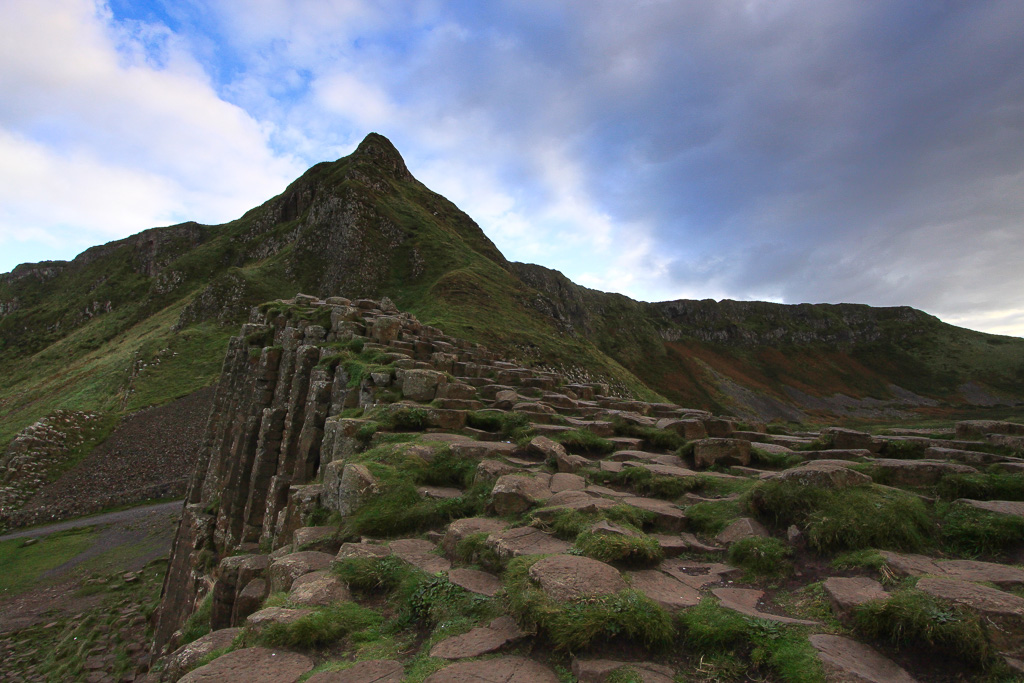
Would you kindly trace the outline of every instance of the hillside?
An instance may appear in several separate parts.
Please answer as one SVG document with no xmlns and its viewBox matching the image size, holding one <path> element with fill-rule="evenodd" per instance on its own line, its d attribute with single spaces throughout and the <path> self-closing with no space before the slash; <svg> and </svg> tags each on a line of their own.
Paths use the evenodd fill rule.
<svg viewBox="0 0 1024 683">
<path fill-rule="evenodd" d="M 186 395 L 214 381 L 231 329 L 246 318 L 251 305 L 304 292 L 319 296 L 386 296 L 427 323 L 488 346 L 524 364 L 556 370 L 574 378 L 607 381 L 623 393 L 755 417 L 804 421 L 823 416 L 899 417 L 895 409 L 964 410 L 975 404 L 1016 403 L 1024 394 L 1024 340 L 961 330 L 911 308 L 883 309 L 849 305 L 783 305 L 749 302 L 682 301 L 648 304 L 584 288 L 543 267 L 508 262 L 467 214 L 414 179 L 388 139 L 371 133 L 350 157 L 314 166 L 277 197 L 220 227 L 190 223 L 155 229 L 85 251 L 72 261 L 21 265 L 0 278 L 0 443 L 57 408 L 119 415 Z"/>
</svg>

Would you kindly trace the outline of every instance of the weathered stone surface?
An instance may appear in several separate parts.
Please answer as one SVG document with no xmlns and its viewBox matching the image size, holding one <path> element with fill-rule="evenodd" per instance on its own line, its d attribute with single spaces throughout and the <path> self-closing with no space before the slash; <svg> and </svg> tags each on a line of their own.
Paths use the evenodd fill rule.
<svg viewBox="0 0 1024 683">
<path fill-rule="evenodd" d="M 247 618 L 261 607 L 269 592 L 269 583 L 261 577 L 248 582 L 238 594 L 234 603 L 231 624 L 237 625 L 245 622 Z"/>
<path fill-rule="evenodd" d="M 572 671 L 580 683 L 604 683 L 613 673 L 622 669 L 626 669 L 638 675 L 643 683 L 672 683 L 675 679 L 675 672 L 669 667 L 648 662 L 630 662 L 600 659 L 585 659 L 573 658 Z"/>
<path fill-rule="evenodd" d="M 477 467 L 474 477 L 474 483 L 495 481 L 506 474 L 513 474 L 521 471 L 520 468 L 498 460 L 488 459 L 480 462 Z"/>
<path fill-rule="evenodd" d="M 723 466 L 736 465 L 746 466 L 750 464 L 750 442 L 738 439 L 718 438 L 707 438 L 695 442 L 694 449 L 694 456 L 695 466 L 700 469 L 706 468 L 715 465 Z"/>
<path fill-rule="evenodd" d="M 451 567 L 451 563 L 446 559 L 433 553 L 436 547 L 432 542 L 420 539 L 401 539 L 390 542 L 388 547 L 397 557 L 429 574 L 446 571 Z"/>
<path fill-rule="evenodd" d="M 486 533 L 491 534 L 502 531 L 508 527 L 508 523 L 497 519 L 481 517 L 457 519 L 449 524 L 442 541 L 441 545 L 447 555 L 452 556 L 459 541 L 471 535 L 479 533 Z"/>
<path fill-rule="evenodd" d="M 260 610 L 249 616 L 246 621 L 246 625 L 249 630 L 254 633 L 258 633 L 269 626 L 276 624 L 290 624 L 307 615 L 312 613 L 313 609 L 294 609 L 279 607 L 269 607 Z"/>
<path fill-rule="evenodd" d="M 707 431 L 702 421 L 695 419 L 662 418 L 654 425 L 659 429 L 666 429 L 675 432 L 687 440 L 693 440 L 706 438 L 708 436 Z"/>
<path fill-rule="evenodd" d="M 473 569 L 460 568 L 449 570 L 448 577 L 450 582 L 463 588 L 471 593 L 493 597 L 502 587 L 502 583 L 494 574 Z"/>
<path fill-rule="evenodd" d="M 552 670 L 532 660 L 520 657 L 504 657 L 502 658 L 470 662 L 460 662 L 447 667 L 426 678 L 424 683 L 558 683 L 559 679 Z"/>
<path fill-rule="evenodd" d="M 487 627 L 475 628 L 464 634 L 446 639 L 434 645 L 430 652 L 430 656 L 446 659 L 462 659 L 475 657 L 497 651 L 510 643 L 520 639 L 526 635 L 517 626 L 514 620 L 507 615 L 494 619 Z"/>
<path fill-rule="evenodd" d="M 808 486 L 814 486 L 827 489 L 838 489 L 871 484 L 873 480 L 867 475 L 842 466 L 816 461 L 811 461 L 780 473 L 775 478 L 781 481 L 789 481 Z"/>
<path fill-rule="evenodd" d="M 589 459 L 583 456 L 575 454 L 563 453 L 556 455 L 556 463 L 559 473 L 574 473 L 587 468 L 593 467 L 594 463 Z"/>
<path fill-rule="evenodd" d="M 621 499 L 621 503 L 652 512 L 656 515 L 658 525 L 670 531 L 680 531 L 685 523 L 685 514 L 681 509 L 669 502 L 657 499 L 638 497 L 627 497 Z"/>
<path fill-rule="evenodd" d="M 537 436 L 531 440 L 526 450 L 528 455 L 542 461 L 556 462 L 559 456 L 565 457 L 566 453 L 565 448 L 560 444 L 544 436 Z"/>
<path fill-rule="evenodd" d="M 498 479 L 492 491 L 491 502 L 496 515 L 502 516 L 519 514 L 538 504 L 547 500 L 552 494 L 547 481 L 543 478 L 524 475 L 504 475 Z"/>
<path fill-rule="evenodd" d="M 313 668 L 313 661 L 304 655 L 286 651 L 255 647 L 230 652 L 195 670 L 180 679 L 180 683 L 294 683 L 304 674 Z"/>
<path fill-rule="evenodd" d="M 343 560 L 347 558 L 363 558 L 380 559 L 389 556 L 391 553 L 390 549 L 385 546 L 374 543 L 346 543 L 341 546 L 335 560 Z"/>
<path fill-rule="evenodd" d="M 1024 501 L 982 501 L 967 499 L 958 499 L 955 503 L 966 505 L 976 509 L 1001 514 L 1019 517 L 1024 517 Z"/>
<path fill-rule="evenodd" d="M 621 462 L 631 462 L 655 464 L 663 465 L 673 467 L 685 468 L 685 463 L 677 456 L 669 454 L 652 453 L 638 450 L 622 450 L 614 452 L 610 457 L 610 461 Z"/>
<path fill-rule="evenodd" d="M 814 634 L 809 637 L 810 644 L 818 651 L 820 659 L 825 668 L 827 680 L 839 683 L 916 683 L 915 679 L 899 666 L 870 647 L 861 643 L 844 637 L 826 634 Z"/>
<path fill-rule="evenodd" d="M 454 455 L 461 458 L 467 458 L 479 460 L 512 456 L 520 451 L 519 447 L 515 443 L 484 441 L 460 440 L 451 443 L 451 450 Z"/>
<path fill-rule="evenodd" d="M 565 553 L 572 545 L 534 527 L 518 527 L 509 530 L 493 533 L 488 537 L 487 542 L 503 560 L 525 555 Z"/>
<path fill-rule="evenodd" d="M 289 601 L 294 604 L 313 606 L 325 606 L 350 600 L 351 596 L 345 583 L 336 576 L 329 570 L 320 570 L 299 577 L 293 582 L 289 596 Z"/>
<path fill-rule="evenodd" d="M 563 491 L 583 491 L 586 487 L 586 480 L 581 476 L 574 474 L 560 472 L 553 475 L 550 482 L 550 489 L 554 495 Z"/>
<path fill-rule="evenodd" d="M 286 591 L 290 590 L 293 581 L 302 575 L 328 568 L 334 556 L 330 554 L 316 551 L 304 551 L 302 552 L 288 554 L 273 562 L 268 569 L 268 576 L 271 588 L 271 592 Z"/>
<path fill-rule="evenodd" d="M 965 439 L 982 438 L 989 434 L 1024 435 L 1024 425 L 1015 423 L 987 420 L 971 420 L 956 423 L 955 430 L 957 439 Z"/>
<path fill-rule="evenodd" d="M 695 606 L 700 602 L 701 596 L 699 591 L 658 570 L 643 570 L 627 573 L 632 588 L 640 591 L 667 610 L 676 611 L 683 608 Z"/>
<path fill-rule="evenodd" d="M 733 610 L 745 615 L 782 623 L 812 626 L 819 625 L 818 622 L 782 616 L 763 611 L 759 608 L 759 604 L 764 595 L 764 591 L 754 589 L 732 588 L 712 588 L 712 593 L 719 598 L 722 607 Z"/>
<path fill-rule="evenodd" d="M 955 602 L 975 611 L 990 617 L 1016 619 L 1016 630 L 1024 629 L 1024 598 L 1000 590 L 969 582 L 951 579 L 927 577 L 920 580 L 917 584 L 917 588 L 933 596 Z"/>
<path fill-rule="evenodd" d="M 885 473 L 891 483 L 913 486 L 927 485 L 937 483 L 945 474 L 968 474 L 978 472 L 975 468 L 961 464 L 941 461 L 921 460 L 908 460 L 877 458 L 870 463 L 877 469 Z"/>
<path fill-rule="evenodd" d="M 186 673 L 196 668 L 200 661 L 212 652 L 228 647 L 237 636 L 242 632 L 242 628 L 226 628 L 213 631 L 188 644 L 179 648 L 169 656 L 161 680 L 176 681 Z"/>
<path fill-rule="evenodd" d="M 307 679 L 307 683 L 401 683 L 404 679 L 404 671 L 402 666 L 399 662 L 391 660 L 367 660 L 359 662 L 344 670 L 318 673 Z"/>
<path fill-rule="evenodd" d="M 428 402 L 433 400 L 437 395 L 438 386 L 447 383 L 447 377 L 441 372 L 423 369 L 403 369 L 397 371 L 397 380 L 403 395 L 407 399 L 419 402 Z"/>
<path fill-rule="evenodd" d="M 1024 569 L 1009 565 L 971 560 L 938 560 L 921 555 L 897 553 L 890 551 L 879 551 L 889 568 L 898 575 L 911 576 L 920 576 L 927 575 L 967 581 L 992 583 L 1007 588 L 1024 586 Z"/>
<path fill-rule="evenodd" d="M 338 512 L 343 515 L 350 515 L 377 492 L 376 480 L 365 465 L 335 461 L 324 467 L 324 489 L 323 500 L 325 507 Z"/>
<path fill-rule="evenodd" d="M 825 580 L 823 586 L 837 615 L 843 618 L 850 618 L 855 608 L 873 600 L 882 600 L 887 599 L 889 595 L 878 581 L 867 577 L 831 577 Z"/>
<path fill-rule="evenodd" d="M 870 434 L 848 429 L 836 427 L 829 427 L 822 431 L 822 435 L 830 439 L 832 447 L 836 449 L 862 449 L 870 451 L 872 453 L 877 453 L 881 450 L 882 442 Z"/>
<path fill-rule="evenodd" d="M 628 587 L 617 570 L 605 563 L 585 557 L 569 555 L 556 555 L 542 559 L 530 568 L 529 575 L 551 599 L 560 601 L 571 600 L 578 598 L 614 594 Z"/>
<path fill-rule="evenodd" d="M 295 530 L 293 537 L 293 545 L 298 550 L 311 550 L 332 553 L 336 553 L 340 547 L 340 541 L 336 540 L 337 526 L 318 526 L 316 527 L 301 527 Z"/>
<path fill-rule="evenodd" d="M 730 544 L 746 538 L 759 537 L 769 537 L 770 534 L 766 528 L 756 520 L 752 518 L 745 517 L 737 519 L 730 524 L 721 532 L 714 539 L 717 543 Z"/>
</svg>

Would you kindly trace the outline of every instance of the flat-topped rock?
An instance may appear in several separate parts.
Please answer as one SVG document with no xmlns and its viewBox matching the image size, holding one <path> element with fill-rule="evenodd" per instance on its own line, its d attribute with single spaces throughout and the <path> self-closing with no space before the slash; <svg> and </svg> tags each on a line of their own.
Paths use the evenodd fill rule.
<svg viewBox="0 0 1024 683">
<path fill-rule="evenodd" d="M 581 476 L 574 474 L 560 472 L 553 475 L 550 482 L 550 489 L 554 495 L 563 491 L 575 490 L 573 491 L 583 491 L 586 487 L 586 480 Z"/>
<path fill-rule="evenodd" d="M 535 661 L 521 657 L 503 657 L 501 658 L 469 662 L 459 662 L 444 668 L 425 679 L 424 683 L 559 683 L 559 679 L 551 669 Z"/>
<path fill-rule="evenodd" d="M 627 670 L 637 675 L 643 683 L 672 683 L 675 679 L 675 671 L 669 667 L 649 662 L 630 662 L 602 659 L 584 659 L 574 658 L 571 671 L 580 683 L 605 683 L 616 671 Z"/>
<path fill-rule="evenodd" d="M 698 476 L 697 472 L 684 467 L 645 462 L 634 462 L 631 461 L 622 463 L 624 467 L 639 467 L 659 476 L 685 478 Z"/>
<path fill-rule="evenodd" d="M 550 479 L 545 477 L 513 474 L 501 476 L 496 482 L 491 492 L 491 504 L 496 514 L 502 516 L 519 514 L 538 504 L 542 503 L 551 497 L 552 492 L 549 486 Z"/>
<path fill-rule="evenodd" d="M 709 438 L 699 440 L 694 443 L 694 458 L 695 466 L 699 469 L 704 469 L 714 465 L 723 466 L 730 466 L 734 465 L 745 466 L 750 464 L 751 447 L 750 442 L 742 439 L 722 438 Z"/>
<path fill-rule="evenodd" d="M 337 538 L 337 526 L 317 526 L 315 527 L 302 527 L 295 530 L 293 537 L 293 546 L 299 551 L 317 551 L 335 554 L 340 547 L 340 542 Z"/>
<path fill-rule="evenodd" d="M 632 588 L 640 591 L 655 602 L 667 610 L 673 611 L 697 605 L 701 599 L 701 595 L 699 591 L 675 578 L 657 570 L 643 570 L 626 573 Z"/>
<path fill-rule="evenodd" d="M 942 477 L 948 474 L 969 474 L 978 472 L 975 468 L 957 463 L 931 460 L 908 460 L 881 458 L 877 458 L 871 463 L 874 468 L 884 473 L 892 483 L 915 486 L 937 483 Z"/>
<path fill-rule="evenodd" d="M 810 461 L 775 475 L 775 480 L 795 482 L 799 484 L 832 490 L 872 484 L 871 477 L 846 467 L 820 461 Z"/>
<path fill-rule="evenodd" d="M 450 569 L 447 576 L 450 582 L 472 593 L 489 597 L 495 596 L 502 587 L 501 581 L 494 575 L 487 572 L 466 568 Z"/>
<path fill-rule="evenodd" d="M 388 547 L 395 556 L 429 574 L 447 571 L 451 566 L 450 561 L 434 553 L 436 546 L 429 541 L 420 539 L 401 539 L 389 542 Z"/>
<path fill-rule="evenodd" d="M 952 601 L 979 613 L 992 617 L 1005 617 L 1016 618 L 1020 620 L 1017 624 L 1018 629 L 1024 628 L 1024 598 L 993 588 L 971 582 L 942 578 L 926 577 L 917 582 L 916 587 L 932 596 Z"/>
<path fill-rule="evenodd" d="M 732 588 L 716 588 L 711 591 L 720 601 L 722 607 L 749 616 L 787 624 L 817 626 L 818 622 L 793 618 L 774 614 L 763 611 L 759 608 L 759 604 L 764 595 L 764 591 L 754 589 Z"/>
<path fill-rule="evenodd" d="M 323 672 L 318 673 L 309 678 L 306 683 L 400 683 L 405 679 L 403 667 L 399 662 L 391 660 L 368 660 L 355 663 L 353 666 L 342 670 Z"/>
<path fill-rule="evenodd" d="M 828 427 L 822 431 L 822 435 L 830 440 L 832 447 L 838 449 L 862 449 L 867 450 L 873 453 L 877 453 L 881 450 L 882 442 L 872 435 L 867 433 L 849 429 L 837 427 Z"/>
<path fill-rule="evenodd" d="M 957 449 L 933 446 L 926 449 L 924 453 L 925 458 L 940 460 L 955 460 L 972 466 L 983 465 L 1007 461 L 1018 461 L 1019 459 L 1001 455 L 978 451 Z"/>
<path fill-rule="evenodd" d="M 335 559 L 338 561 L 350 558 L 357 558 L 380 559 L 388 556 L 392 553 L 386 546 L 374 543 L 343 543 Z"/>
<path fill-rule="evenodd" d="M 617 593 L 629 587 L 617 570 L 608 564 L 586 557 L 570 555 L 555 555 L 536 562 L 529 570 L 529 575 L 551 599 L 562 601 Z"/>
<path fill-rule="evenodd" d="M 867 577 L 830 577 L 824 581 L 823 587 L 829 598 L 835 612 L 843 618 L 849 618 L 852 614 L 854 609 L 870 601 L 887 599 L 889 595 L 878 581 Z"/>
<path fill-rule="evenodd" d="M 460 440 L 451 443 L 450 447 L 453 454 L 458 457 L 479 460 L 497 458 L 503 456 L 509 456 L 522 452 L 516 444 L 499 441 L 482 441 Z"/>
<path fill-rule="evenodd" d="M 986 582 L 1009 588 L 1024 586 L 1024 569 L 1010 565 L 972 560 L 938 560 L 922 555 L 898 553 L 891 551 L 878 551 L 891 570 L 900 575 L 909 576 L 921 576 L 928 575 L 975 582 Z"/>
<path fill-rule="evenodd" d="M 550 534 L 533 527 L 519 527 L 494 533 L 487 538 L 487 542 L 503 560 L 521 556 L 539 554 L 556 554 L 565 552 L 572 546 L 568 542 L 561 540 Z"/>
<path fill-rule="evenodd" d="M 958 499 L 955 503 L 966 505 L 976 509 L 1006 515 L 1020 517 L 1024 517 L 1024 501 L 983 501 L 968 499 Z"/>
<path fill-rule="evenodd" d="M 497 651 L 509 644 L 522 638 L 526 635 L 518 627 L 513 619 L 507 615 L 492 620 L 486 627 L 475 628 L 464 634 L 445 639 L 433 646 L 430 652 L 430 656 L 445 659 L 465 659 L 479 656 Z"/>
<path fill-rule="evenodd" d="M 809 637 L 809 642 L 817 651 L 826 672 L 826 680 L 841 683 L 916 683 L 915 679 L 899 666 L 872 648 L 849 638 L 826 634 L 814 634 Z"/>
<path fill-rule="evenodd" d="M 313 668 L 313 661 L 304 655 L 287 651 L 255 647 L 230 652 L 187 674 L 178 683 L 295 683 L 304 674 Z"/>
<path fill-rule="evenodd" d="M 175 681 L 196 667 L 203 659 L 216 650 L 227 648 L 242 631 L 242 628 L 226 628 L 213 631 L 188 644 L 182 646 L 169 655 L 164 671 L 165 679 Z"/>
<path fill-rule="evenodd" d="M 982 438 L 989 434 L 1024 435 L 1024 425 L 1015 423 L 1001 421 L 987 420 L 971 420 L 957 422 L 955 426 L 955 431 L 957 438 L 962 439 Z"/>
<path fill-rule="evenodd" d="M 286 591 L 290 590 L 293 581 L 302 575 L 328 568 L 335 557 L 334 555 L 317 551 L 302 551 L 284 555 L 272 563 L 267 571 L 270 584 L 271 592 Z"/>
<path fill-rule="evenodd" d="M 350 600 L 351 596 L 346 584 L 329 570 L 320 570 L 299 577 L 293 582 L 289 596 L 289 601 L 296 604 L 314 606 L 325 606 Z"/>
<path fill-rule="evenodd" d="M 676 506 L 666 501 L 650 498 L 632 496 L 620 499 L 621 503 L 654 513 L 658 524 L 668 530 L 680 531 L 685 523 L 685 513 Z"/>
<path fill-rule="evenodd" d="M 313 609 L 295 609 L 279 607 L 269 607 L 260 610 L 250 615 L 246 620 L 246 626 L 253 632 L 257 633 L 272 625 L 279 624 L 289 624 L 298 620 L 307 615 L 312 613 Z"/>
</svg>

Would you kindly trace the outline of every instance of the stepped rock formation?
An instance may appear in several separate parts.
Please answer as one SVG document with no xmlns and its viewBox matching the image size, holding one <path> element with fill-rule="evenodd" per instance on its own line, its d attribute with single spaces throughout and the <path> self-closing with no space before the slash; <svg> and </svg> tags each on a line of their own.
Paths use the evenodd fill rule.
<svg viewBox="0 0 1024 683">
<path fill-rule="evenodd" d="M 966 481 L 982 462 L 1016 477 L 1024 462 L 990 440 L 1018 429 L 1006 423 L 964 423 L 959 438 L 874 435 L 842 429 L 787 435 L 698 409 L 611 396 L 607 385 L 574 383 L 556 374 L 519 366 L 478 344 L 445 334 L 384 300 L 302 296 L 259 306 L 228 347 L 196 470 L 190 486 L 156 617 L 154 654 L 162 657 L 148 680 L 249 680 L 255 670 L 292 682 L 316 666 L 317 681 L 400 680 L 412 666 L 429 681 L 558 680 L 551 662 L 559 661 L 581 681 L 601 681 L 619 669 L 651 681 L 670 681 L 686 667 L 704 666 L 687 622 L 740 614 L 747 629 L 767 629 L 808 655 L 798 666 L 834 680 L 933 680 L 931 670 L 906 670 L 928 659 L 891 646 L 856 629 L 840 637 L 828 632 L 813 611 L 795 614 L 764 591 L 760 572 L 786 571 L 788 552 L 797 563 L 844 549 L 843 543 L 912 545 L 936 523 L 914 487 Z M 997 624 L 981 651 L 983 666 L 1019 668 L 1024 649 L 1024 600 L 1011 591 L 1024 586 L 1024 570 L 1009 564 L 885 552 L 852 574 L 820 575 L 820 559 L 792 591 L 824 578 L 823 590 L 841 621 L 897 598 L 872 577 L 922 576 L 920 594 L 956 619 L 981 617 Z M 327 626 L 360 615 L 368 624 L 383 619 L 431 630 L 433 609 L 470 621 L 452 634 L 388 659 L 369 659 Z M 834 495 L 866 496 L 873 515 L 822 533 L 830 515 L 803 514 L 777 493 L 798 490 L 810 512 Z M 567 610 L 596 610 L 593 625 L 577 630 L 565 617 Z M 183 642 L 183 625 L 198 622 L 213 631 L 192 643 Z M 751 667 L 785 678 L 785 662 L 768 657 Z M 951 510 L 1018 520 L 1016 510 L 972 512 L 968 499 Z M 385 598 L 404 580 L 418 587 L 405 598 Z M 204 654 L 233 650 L 196 669 Z M 877 485 L 901 476 L 907 490 Z M 773 567 L 755 569 L 770 553 L 778 553 Z M 1021 552 L 1020 538 L 1010 538 L 1005 552 Z M 326 639 L 313 648 L 295 634 Z M 631 649 L 599 647 L 625 640 Z M 664 647 L 683 638 L 686 647 Z"/>
</svg>

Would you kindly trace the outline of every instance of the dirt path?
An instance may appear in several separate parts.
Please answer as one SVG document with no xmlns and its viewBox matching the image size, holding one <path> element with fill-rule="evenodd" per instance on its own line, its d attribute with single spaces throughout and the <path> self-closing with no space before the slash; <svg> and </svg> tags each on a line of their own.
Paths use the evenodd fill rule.
<svg viewBox="0 0 1024 683">
<path fill-rule="evenodd" d="M 183 505 L 182 499 L 169 502 L 146 506 L 141 506 L 119 511 L 84 517 L 31 528 L 7 534 L 0 536 L 0 541 L 21 538 L 32 538 L 45 536 L 53 533 L 81 527 L 123 523 L 137 520 L 144 517 L 156 514 L 164 514 L 180 512 Z"/>
</svg>

